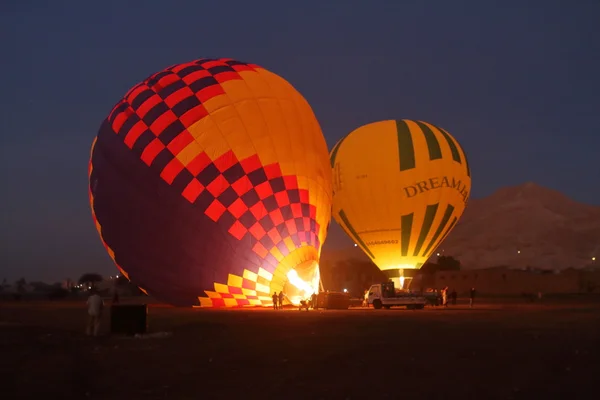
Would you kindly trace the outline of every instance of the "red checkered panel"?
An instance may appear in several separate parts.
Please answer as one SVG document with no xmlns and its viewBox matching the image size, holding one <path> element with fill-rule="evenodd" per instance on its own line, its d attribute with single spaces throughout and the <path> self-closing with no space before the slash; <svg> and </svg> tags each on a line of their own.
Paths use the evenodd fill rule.
<svg viewBox="0 0 600 400">
<path fill-rule="evenodd" d="M 205 152 L 199 152 L 191 163 L 185 166 L 175 156 L 194 140 L 187 128 L 208 114 L 202 103 L 225 92 L 220 83 L 241 78 L 238 71 L 253 71 L 257 66 L 227 59 L 219 60 L 203 60 L 177 65 L 153 75 L 140 84 L 131 89 L 112 111 L 108 119 L 114 131 L 135 154 L 187 200 L 239 241 L 249 235 L 252 239 L 253 251 L 267 263 L 262 267 L 273 272 L 278 262 L 270 252 L 275 246 L 285 257 L 290 251 L 283 241 L 289 236 L 297 248 L 307 244 L 319 249 L 319 225 L 316 221 L 316 208 L 309 203 L 309 191 L 299 188 L 296 176 L 283 176 L 278 164 L 262 165 L 257 155 L 239 161 L 231 150 L 212 161 Z"/>
</svg>

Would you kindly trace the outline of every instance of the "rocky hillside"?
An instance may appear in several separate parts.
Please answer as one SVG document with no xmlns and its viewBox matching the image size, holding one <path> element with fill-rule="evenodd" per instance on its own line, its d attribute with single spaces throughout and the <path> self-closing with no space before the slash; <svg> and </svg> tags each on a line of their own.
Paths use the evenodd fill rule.
<svg viewBox="0 0 600 400">
<path fill-rule="evenodd" d="M 542 187 L 533 183 L 527 183 L 518 186 L 502 188 L 487 198 L 471 200 L 464 215 L 453 231 L 437 250 L 437 253 L 453 256 L 461 260 L 464 268 L 484 268 L 502 265 L 517 268 L 529 267 L 549 269 L 582 268 L 596 263 L 600 264 L 600 208 L 576 202 L 557 191 Z M 322 257 L 339 259 L 361 257 L 339 227 L 333 225 Z M 435 252 L 432 261 L 436 259 Z M 597 260 L 591 261 L 594 256 Z"/>
</svg>

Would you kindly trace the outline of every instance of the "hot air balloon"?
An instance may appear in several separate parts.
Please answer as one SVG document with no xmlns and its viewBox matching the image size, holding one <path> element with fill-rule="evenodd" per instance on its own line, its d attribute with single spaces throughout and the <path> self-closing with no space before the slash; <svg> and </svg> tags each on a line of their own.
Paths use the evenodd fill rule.
<svg viewBox="0 0 600 400">
<path fill-rule="evenodd" d="M 471 185 L 470 171 L 465 153 L 457 141 L 446 130 L 426 122 L 409 120 L 388 120 L 368 124 L 358 128 L 340 140 L 331 151 L 330 160 L 333 171 L 333 217 L 346 233 L 398 287 L 408 288 L 415 273 L 450 232 L 462 214 L 468 201 Z"/>
<path fill-rule="evenodd" d="M 319 125 L 308 102 L 284 79 L 260 66 L 227 59 L 201 59 L 172 66 L 152 75 L 131 89 L 116 105 L 103 123 L 92 146 L 89 168 L 89 191 L 92 214 L 103 244 L 123 275 L 149 294 L 164 302 L 179 306 L 198 306 L 205 307 L 270 306 L 272 293 L 283 291 L 292 304 L 318 290 L 319 280 L 318 260 L 330 220 L 332 189 L 328 150 Z"/>
</svg>

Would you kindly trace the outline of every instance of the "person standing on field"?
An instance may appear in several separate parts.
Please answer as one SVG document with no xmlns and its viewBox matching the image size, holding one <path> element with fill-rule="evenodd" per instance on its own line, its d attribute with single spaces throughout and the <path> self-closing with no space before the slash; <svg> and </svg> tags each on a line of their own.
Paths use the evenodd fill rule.
<svg viewBox="0 0 600 400">
<path fill-rule="evenodd" d="M 447 286 L 442 289 L 442 305 L 445 307 L 449 306 L 448 305 L 448 288 Z"/>
<path fill-rule="evenodd" d="M 101 322 L 102 313 L 104 306 L 104 301 L 93 288 L 91 294 L 88 299 L 86 304 L 88 309 L 88 322 L 86 330 L 86 334 L 89 336 L 98 336 L 100 328 Z"/>
</svg>

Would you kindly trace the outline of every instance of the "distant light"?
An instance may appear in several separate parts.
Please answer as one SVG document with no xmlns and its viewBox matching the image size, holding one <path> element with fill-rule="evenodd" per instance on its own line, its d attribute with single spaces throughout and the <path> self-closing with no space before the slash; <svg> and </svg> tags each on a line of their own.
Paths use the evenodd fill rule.
<svg viewBox="0 0 600 400">
<path fill-rule="evenodd" d="M 592 257 L 592 261 L 595 261 L 596 259 L 596 257 Z"/>
<path fill-rule="evenodd" d="M 437 253 L 437 256 L 440 256 L 440 253 Z"/>
<path fill-rule="evenodd" d="M 119 278 L 119 275 L 116 275 L 116 278 Z"/>
<path fill-rule="evenodd" d="M 349 292 L 348 291 L 348 290 L 344 288 L 343 291 L 345 293 Z"/>
<path fill-rule="evenodd" d="M 355 247 L 359 246 L 355 243 L 354 246 Z"/>
<path fill-rule="evenodd" d="M 522 252 L 519 250 L 516 252 L 519 254 Z"/>
<path fill-rule="evenodd" d="M 91 287 L 88 287 L 89 290 L 91 290 Z"/>
</svg>

